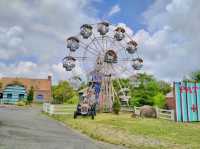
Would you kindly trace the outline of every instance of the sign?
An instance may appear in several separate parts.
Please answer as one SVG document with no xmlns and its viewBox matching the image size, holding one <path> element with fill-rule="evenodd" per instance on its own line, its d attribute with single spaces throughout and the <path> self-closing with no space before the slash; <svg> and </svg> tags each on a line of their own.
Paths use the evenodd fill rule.
<svg viewBox="0 0 200 149">
<path fill-rule="evenodd" d="M 186 82 L 175 82 L 174 85 L 175 96 L 176 106 L 176 120 L 178 121 L 187 122 L 196 121 L 200 121 L 200 83 Z"/>
</svg>

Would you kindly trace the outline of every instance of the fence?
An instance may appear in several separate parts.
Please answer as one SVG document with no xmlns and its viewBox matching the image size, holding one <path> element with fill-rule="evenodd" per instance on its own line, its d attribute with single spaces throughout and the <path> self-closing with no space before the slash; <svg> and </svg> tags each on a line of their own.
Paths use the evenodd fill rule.
<svg viewBox="0 0 200 149">
<path fill-rule="evenodd" d="M 131 107 L 123 107 L 122 105 L 121 110 L 123 112 L 134 112 L 134 109 Z"/>
<path fill-rule="evenodd" d="M 175 119 L 175 115 L 174 110 L 172 110 L 160 109 L 156 107 L 156 110 L 157 118 L 163 119 L 170 120 L 174 121 Z M 134 109 L 130 107 L 122 107 L 121 110 L 123 112 L 133 112 L 137 115 L 140 115 L 140 107 L 134 107 Z"/>
<path fill-rule="evenodd" d="M 174 110 L 169 110 L 156 108 L 157 118 L 163 119 L 170 120 L 174 121 L 175 119 L 175 115 Z"/>
<path fill-rule="evenodd" d="M 73 114 L 74 110 L 75 112 L 76 106 L 74 105 L 55 105 L 48 103 L 43 103 L 43 112 L 45 112 L 51 115 L 69 115 Z"/>
</svg>

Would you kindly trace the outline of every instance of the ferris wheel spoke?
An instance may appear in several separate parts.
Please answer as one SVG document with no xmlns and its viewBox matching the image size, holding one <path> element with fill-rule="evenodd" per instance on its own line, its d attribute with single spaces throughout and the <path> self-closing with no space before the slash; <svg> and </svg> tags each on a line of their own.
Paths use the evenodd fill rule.
<svg viewBox="0 0 200 149">
<path fill-rule="evenodd" d="M 121 57 L 117 59 L 119 60 L 117 61 L 128 61 L 126 62 L 130 61 L 131 63 L 132 59 L 133 58 Z"/>
<path fill-rule="evenodd" d="M 125 67 L 124 65 L 118 64 L 118 67 L 115 67 L 115 69 L 117 73 L 121 73 L 126 74 L 126 73 L 131 74 L 134 72 L 132 71 L 130 71 L 129 68 Z"/>
<path fill-rule="evenodd" d="M 127 59 L 127 61 L 132 61 L 133 59 L 133 55 L 135 54 L 129 54 L 126 49 L 127 48 L 123 46 L 122 43 L 119 42 L 119 43 L 123 50 L 120 51 L 122 52 L 123 51 L 122 55 L 124 55 Z M 137 51 L 136 50 L 136 52 L 137 52 Z M 126 60 L 125 59 L 125 61 L 126 61 Z"/>
<path fill-rule="evenodd" d="M 83 55 L 83 57 L 86 57 L 87 53 L 88 52 L 94 56 L 97 57 L 98 55 L 98 54 L 91 50 L 87 48 L 84 48 Z"/>
<path fill-rule="evenodd" d="M 126 37 L 127 36 L 129 40 L 133 40 L 133 39 L 129 34 L 125 32 Z"/>
<path fill-rule="evenodd" d="M 98 48 L 98 45 L 96 45 L 95 40 L 95 38 L 90 40 L 92 41 L 91 44 L 93 44 L 93 45 L 96 49 L 98 52 L 99 54 L 101 51 L 102 50 Z"/>
<path fill-rule="evenodd" d="M 111 39 L 110 40 L 109 38 L 110 42 L 109 48 L 112 49 L 113 49 L 113 47 L 115 40 Z"/>
<path fill-rule="evenodd" d="M 105 51 L 99 40 L 94 36 L 94 38 L 98 46 L 100 47 L 102 53 L 103 52 Z"/>
<path fill-rule="evenodd" d="M 119 44 L 118 46 L 119 42 L 113 41 L 113 46 L 117 47 L 115 48 L 114 48 L 118 54 L 118 58 L 119 56 L 118 60 L 121 61 L 128 61 L 130 59 L 129 56 L 128 56 L 124 54 L 123 55 L 123 51 L 125 51 L 124 47 L 120 45 Z"/>
<path fill-rule="evenodd" d="M 90 46 L 90 43 L 89 44 L 86 44 L 84 42 L 80 42 L 81 43 L 80 46 L 83 48 L 92 51 L 92 52 L 95 52 L 95 51 L 98 52 L 98 51 L 96 51 L 96 49 Z M 96 53 L 95 54 L 96 54 Z"/>
</svg>

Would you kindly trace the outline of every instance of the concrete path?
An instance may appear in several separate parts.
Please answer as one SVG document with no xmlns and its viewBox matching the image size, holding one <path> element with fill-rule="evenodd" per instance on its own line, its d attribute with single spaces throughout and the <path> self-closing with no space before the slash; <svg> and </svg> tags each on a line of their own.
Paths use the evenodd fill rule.
<svg viewBox="0 0 200 149">
<path fill-rule="evenodd" d="M 0 149 L 123 149 L 120 147 L 108 144 L 95 141 L 64 126 L 58 122 L 50 119 L 44 115 L 41 114 L 39 109 L 33 108 L 25 109 L 21 109 L 14 107 L 8 107 L 0 106 Z"/>
</svg>

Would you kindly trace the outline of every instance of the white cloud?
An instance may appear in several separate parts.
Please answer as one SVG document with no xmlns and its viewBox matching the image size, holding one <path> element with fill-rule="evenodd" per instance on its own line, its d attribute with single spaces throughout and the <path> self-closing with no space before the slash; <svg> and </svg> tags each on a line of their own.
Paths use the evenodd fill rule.
<svg viewBox="0 0 200 149">
<path fill-rule="evenodd" d="M 95 9 L 91 5 L 91 0 L 75 0 L 72 2 L 69 0 L 41 0 L 29 1 L 13 0 L 12 2 L 5 0 L 1 0 L 0 3 L 0 60 L 1 67 L 0 68 L 1 76 L 14 76 L 39 77 L 44 77 L 48 75 L 48 74 L 52 74 L 54 78 L 54 82 L 57 82 L 61 79 L 67 79 L 69 74 L 64 71 L 61 66 L 62 58 L 66 55 L 67 51 L 65 44 L 65 38 L 79 32 L 79 29 L 82 24 L 87 23 L 95 22 L 96 19 L 95 14 Z"/>
<path fill-rule="evenodd" d="M 146 24 L 148 28 L 148 31 L 142 30 L 138 31 L 135 36 L 139 43 L 141 53 L 144 57 L 145 70 L 150 71 L 159 78 L 173 81 L 181 80 L 184 76 L 200 68 L 200 64 L 199 57 L 200 53 L 199 49 L 200 37 L 199 31 L 200 21 L 199 22 L 200 14 L 200 1 L 182 0 L 169 0 L 165 1 L 161 0 L 156 0 L 154 4 L 144 13 Z"/>
<path fill-rule="evenodd" d="M 23 29 L 19 26 L 12 26 L 14 27 L 6 28 L 1 27 L 0 32 L 0 60 L 7 60 L 15 58 L 19 55 L 20 52 L 20 55 L 24 55 L 26 52 L 25 48 L 23 44 Z"/>
<path fill-rule="evenodd" d="M 47 78 L 48 75 L 51 75 L 53 80 L 53 83 L 56 83 L 61 80 L 66 80 L 72 77 L 73 74 L 71 73 L 66 72 L 62 66 L 62 64 L 60 63 L 51 65 L 45 64 L 39 65 L 30 61 L 21 61 L 14 64 L 10 64 L 0 63 L 0 69 L 1 71 L 0 76 L 2 77 L 6 76 L 9 77 L 22 77 L 39 78 Z"/>
<path fill-rule="evenodd" d="M 121 11 L 121 9 L 119 5 L 117 4 L 115 5 L 111 8 L 111 9 L 108 14 L 108 16 L 111 16 Z"/>
</svg>

